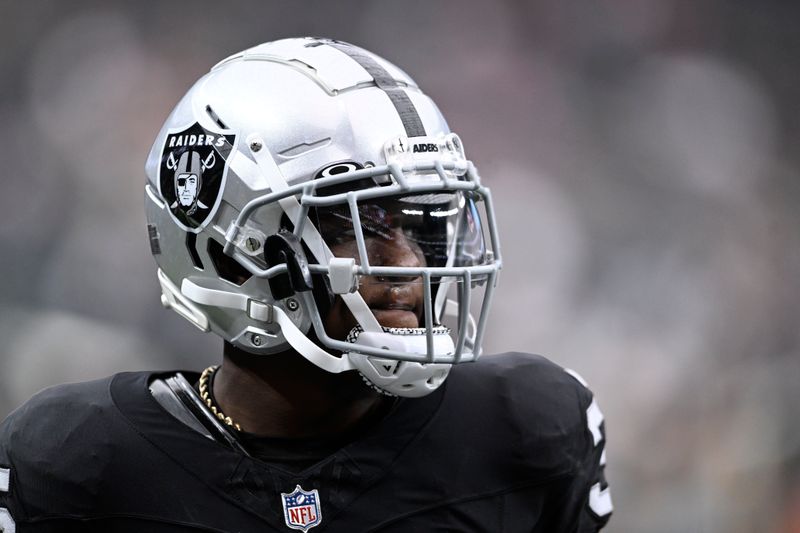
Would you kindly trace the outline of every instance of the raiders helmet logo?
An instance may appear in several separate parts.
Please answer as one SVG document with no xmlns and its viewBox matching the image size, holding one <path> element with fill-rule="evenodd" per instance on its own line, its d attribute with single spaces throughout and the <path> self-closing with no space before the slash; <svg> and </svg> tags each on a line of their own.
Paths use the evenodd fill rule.
<svg viewBox="0 0 800 533">
<path fill-rule="evenodd" d="M 187 231 L 197 232 L 211 219 L 217 207 L 224 185 L 230 155 L 236 143 L 236 134 L 226 134 L 222 132 L 209 130 L 196 123 L 187 128 L 168 132 L 162 149 L 158 180 L 160 195 L 166 200 L 169 209 L 176 223 Z"/>
</svg>

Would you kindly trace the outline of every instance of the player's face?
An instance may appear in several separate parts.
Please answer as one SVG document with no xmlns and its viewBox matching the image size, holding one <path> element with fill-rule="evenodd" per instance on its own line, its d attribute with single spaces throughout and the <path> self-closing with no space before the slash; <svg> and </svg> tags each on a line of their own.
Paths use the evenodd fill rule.
<svg viewBox="0 0 800 533">
<path fill-rule="evenodd" d="M 406 224 L 407 220 L 397 202 L 381 202 L 362 206 L 359 210 L 370 265 L 409 267 L 426 267 L 425 256 Z M 400 328 L 419 328 L 424 309 L 423 286 L 419 278 L 363 276 L 360 281 L 359 292 L 382 326 Z M 359 263 L 359 256 L 352 223 L 348 217 L 334 211 L 321 215 L 318 222 L 320 231 L 325 236 L 333 254 L 338 257 L 355 258 Z M 343 340 L 357 322 L 339 296 L 338 296 L 325 321 L 326 331 L 334 338 Z"/>
</svg>

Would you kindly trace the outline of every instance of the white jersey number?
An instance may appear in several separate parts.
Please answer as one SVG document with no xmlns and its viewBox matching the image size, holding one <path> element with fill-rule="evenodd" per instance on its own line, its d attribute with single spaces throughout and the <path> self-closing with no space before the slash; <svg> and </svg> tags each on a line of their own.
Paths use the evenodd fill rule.
<svg viewBox="0 0 800 533">
<path fill-rule="evenodd" d="M 0 533 L 15 533 L 15 523 L 11 516 L 10 512 L 5 508 L 0 508 Z M 0 468 L 0 493 L 9 493 L 10 477 L 11 470 L 9 469 Z"/>
</svg>

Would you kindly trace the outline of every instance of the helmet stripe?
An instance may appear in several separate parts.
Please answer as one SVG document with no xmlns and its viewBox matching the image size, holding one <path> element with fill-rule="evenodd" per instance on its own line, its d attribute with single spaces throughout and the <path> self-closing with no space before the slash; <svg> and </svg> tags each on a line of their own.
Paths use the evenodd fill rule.
<svg viewBox="0 0 800 533">
<path fill-rule="evenodd" d="M 332 40 L 325 40 L 324 43 L 339 50 L 347 55 L 365 69 L 375 82 L 376 86 L 386 93 L 399 115 L 408 137 L 426 136 L 426 131 L 416 108 L 402 86 L 392 77 L 390 73 L 365 51 L 355 46 L 343 42 Z"/>
</svg>

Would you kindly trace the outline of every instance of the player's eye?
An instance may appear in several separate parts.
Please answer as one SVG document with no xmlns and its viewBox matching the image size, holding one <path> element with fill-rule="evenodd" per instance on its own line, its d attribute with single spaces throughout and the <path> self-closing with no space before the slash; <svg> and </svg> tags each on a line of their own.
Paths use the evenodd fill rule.
<svg viewBox="0 0 800 533">
<path fill-rule="evenodd" d="M 186 183 L 186 178 L 178 178 L 177 182 L 178 184 L 178 186 L 185 187 Z"/>
<path fill-rule="evenodd" d="M 342 244 L 351 242 L 356 240 L 355 233 L 356 232 L 352 229 L 339 230 L 332 239 L 335 244 Z"/>
</svg>

